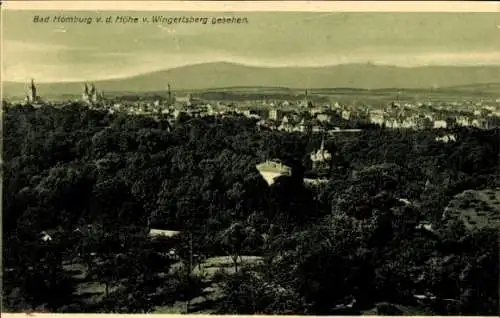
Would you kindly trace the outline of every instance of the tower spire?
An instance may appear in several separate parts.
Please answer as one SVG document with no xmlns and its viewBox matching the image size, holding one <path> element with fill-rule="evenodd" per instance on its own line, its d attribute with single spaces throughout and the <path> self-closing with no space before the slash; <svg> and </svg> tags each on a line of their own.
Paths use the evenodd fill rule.
<svg viewBox="0 0 500 318">
<path fill-rule="evenodd" d="M 36 86 L 33 78 L 31 78 L 30 84 L 28 92 L 28 96 L 27 98 L 29 102 L 34 102 L 38 100 Z"/>
<path fill-rule="evenodd" d="M 311 104 L 309 100 L 309 93 L 308 88 L 305 88 L 305 94 L 303 102 L 302 102 L 304 107 L 309 107 Z"/>
<path fill-rule="evenodd" d="M 172 91 L 171 85 L 169 82 L 167 85 L 168 92 L 167 90 L 168 97 L 167 97 L 168 99 L 168 103 L 170 107 L 172 105 L 175 104 L 175 99 L 174 95 Z"/>
<path fill-rule="evenodd" d="M 91 83 L 91 93 L 90 91 L 91 96 L 90 97 L 92 102 L 95 103 L 97 102 L 98 98 L 98 94 L 95 86 L 94 83 Z"/>
</svg>

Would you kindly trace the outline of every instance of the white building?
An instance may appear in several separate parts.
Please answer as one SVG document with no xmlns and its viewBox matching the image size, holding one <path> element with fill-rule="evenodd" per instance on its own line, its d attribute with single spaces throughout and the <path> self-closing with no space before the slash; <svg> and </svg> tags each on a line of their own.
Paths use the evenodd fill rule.
<svg viewBox="0 0 500 318">
<path fill-rule="evenodd" d="M 150 229 L 149 234 L 149 236 L 153 238 L 162 237 L 172 237 L 176 236 L 180 234 L 180 231 L 167 230 L 155 229 Z"/>
<path fill-rule="evenodd" d="M 271 185 L 275 182 L 278 177 L 283 176 L 291 176 L 291 169 L 289 166 L 285 165 L 279 160 L 275 160 L 269 161 L 269 160 L 256 166 L 257 169 L 266 182 Z"/>
<path fill-rule="evenodd" d="M 322 114 L 318 114 L 316 118 L 319 122 L 328 122 L 330 120 L 330 116 L 328 114 L 320 113 Z"/>
<path fill-rule="evenodd" d="M 283 118 L 284 118 L 284 114 L 282 110 L 276 109 L 271 109 L 269 112 L 269 118 L 270 120 L 279 121 Z"/>
<path fill-rule="evenodd" d="M 324 140 L 323 138 L 320 148 L 315 152 L 311 153 L 310 158 L 312 162 L 313 166 L 313 169 L 317 169 L 323 167 L 332 157 L 330 153 L 325 149 L 324 144 Z"/>
<path fill-rule="evenodd" d="M 433 128 L 446 128 L 447 126 L 447 125 L 446 121 L 442 120 L 435 120 L 433 124 Z"/>
<path fill-rule="evenodd" d="M 436 137 L 435 139 L 436 141 L 440 141 L 445 143 L 452 142 L 456 141 L 456 136 L 451 134 L 450 135 L 440 136 Z"/>
<path fill-rule="evenodd" d="M 341 117 L 345 120 L 349 120 L 351 115 L 351 112 L 346 110 L 343 110 L 341 114 Z"/>
</svg>

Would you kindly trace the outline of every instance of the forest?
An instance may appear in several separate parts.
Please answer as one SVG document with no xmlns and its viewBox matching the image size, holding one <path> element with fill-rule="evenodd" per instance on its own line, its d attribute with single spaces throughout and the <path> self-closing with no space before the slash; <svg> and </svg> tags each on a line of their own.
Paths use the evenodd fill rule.
<svg viewBox="0 0 500 318">
<path fill-rule="evenodd" d="M 193 270 L 196 265 L 211 257 L 230 256 L 234 263 L 234 272 L 218 271 L 213 278 L 222 295 L 209 306 L 215 314 L 277 314 L 346 315 L 371 314 L 497 315 L 499 307 L 499 265 L 498 226 L 467 228 L 459 218 L 443 216 L 443 212 L 455 196 L 466 190 L 500 190 L 499 131 L 466 128 L 415 130 L 365 129 L 359 134 L 338 134 L 326 139 L 326 147 L 333 156 L 328 168 L 329 183 L 307 188 L 301 180 L 301 173 L 310 168 L 309 153 L 320 146 L 321 134 L 289 133 L 258 128 L 255 120 L 243 116 L 190 118 L 184 117 L 173 123 L 166 116 L 157 118 L 107 113 L 74 103 L 63 107 L 16 106 L 4 110 L 3 172 L 3 276 L 2 287 L 3 311 L 93 312 L 152 313 L 155 307 L 194 297 L 203 292 L 203 277 Z M 280 178 L 269 187 L 254 165 L 274 157 L 294 167 L 292 176 Z M 91 278 L 105 284 L 105 297 L 92 304 L 79 300 L 77 280 Z M 152 240 L 148 237 L 149 228 L 181 231 L 178 237 Z M 68 264 L 84 264 L 87 278 L 77 278 L 67 270 Z M 262 262 L 249 266 L 240 261 L 244 255 L 259 256 Z M 435 138 L 454 133 L 457 141 L 445 143 Z M 41 240 L 39 233 L 50 233 L 52 241 Z M 500 203 L 489 214 L 500 216 Z M 424 230 L 419 224 L 432 224 L 432 230 Z M 172 247 L 178 251 L 175 259 L 168 252 Z M 176 267 L 179 260 L 187 266 Z"/>
</svg>

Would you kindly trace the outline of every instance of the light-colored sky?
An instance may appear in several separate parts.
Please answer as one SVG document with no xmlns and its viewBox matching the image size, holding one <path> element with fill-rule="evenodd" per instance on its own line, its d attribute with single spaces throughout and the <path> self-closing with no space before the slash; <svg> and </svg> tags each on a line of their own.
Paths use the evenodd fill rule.
<svg viewBox="0 0 500 318">
<path fill-rule="evenodd" d="M 500 15 L 492 13 L 303 13 L 296 12 L 247 13 L 143 12 L 69 12 L 3 11 L 3 74 L 6 81 L 24 81 L 33 77 L 39 82 L 94 80 L 124 77 L 196 63 L 223 61 L 259 66 L 318 66 L 351 63 L 370 63 L 403 66 L 441 65 L 500 65 Z M 174 17 L 209 16 L 208 24 L 109 24 L 33 23 L 34 15 L 47 16 L 81 16 L 102 17 L 124 15 L 147 17 L 158 15 Z M 232 16 L 247 17 L 248 24 L 211 25 L 211 16 Z"/>
</svg>

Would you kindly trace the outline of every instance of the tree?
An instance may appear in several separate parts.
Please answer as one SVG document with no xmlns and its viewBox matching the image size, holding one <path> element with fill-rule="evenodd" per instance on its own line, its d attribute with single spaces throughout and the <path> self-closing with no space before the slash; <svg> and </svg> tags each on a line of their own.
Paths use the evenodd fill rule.
<svg viewBox="0 0 500 318">
<path fill-rule="evenodd" d="M 264 279 L 254 272 L 243 270 L 230 275 L 224 274 L 215 278 L 216 282 L 220 285 L 224 297 L 217 303 L 217 314 L 292 314 L 305 313 L 304 305 L 301 302 L 301 297 L 291 290 L 277 284 Z"/>
<path fill-rule="evenodd" d="M 260 238 L 255 229 L 254 229 L 239 222 L 234 223 L 228 228 L 220 233 L 219 234 L 219 241 L 222 246 L 231 257 L 234 265 L 235 271 L 236 273 L 238 270 L 238 260 L 243 252 L 249 248 L 253 247 L 258 243 Z"/>
<path fill-rule="evenodd" d="M 21 240 L 16 247 L 16 253 L 15 258 L 8 258 L 4 266 L 10 270 L 6 271 L 3 280 L 3 291 L 5 296 L 4 305 L 7 310 L 14 311 L 23 311 L 31 309 L 43 308 L 52 312 L 56 311 L 66 304 L 70 304 L 73 300 L 73 295 L 76 285 L 74 281 L 65 271 L 62 266 L 62 256 L 61 249 L 57 242 L 53 242 L 53 244 L 43 244 L 43 242 Z"/>
</svg>

